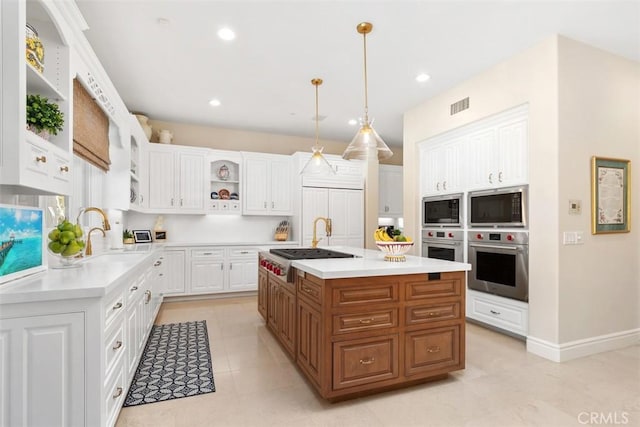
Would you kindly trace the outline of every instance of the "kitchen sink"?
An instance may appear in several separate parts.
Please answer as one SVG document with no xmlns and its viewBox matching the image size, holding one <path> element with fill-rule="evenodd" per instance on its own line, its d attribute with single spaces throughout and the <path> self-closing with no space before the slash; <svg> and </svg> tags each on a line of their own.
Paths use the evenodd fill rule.
<svg viewBox="0 0 640 427">
<path fill-rule="evenodd" d="M 146 253 L 136 252 L 116 252 L 114 253 L 106 252 L 101 254 L 88 256 L 82 261 L 88 263 L 107 263 L 130 262 L 135 262 L 141 259 L 147 255 Z"/>
<path fill-rule="evenodd" d="M 336 251 L 320 248 L 293 248 L 289 249 L 271 249 L 270 253 L 277 255 L 289 260 L 310 259 L 344 258 L 351 258 L 356 257 L 352 254 Z"/>
</svg>

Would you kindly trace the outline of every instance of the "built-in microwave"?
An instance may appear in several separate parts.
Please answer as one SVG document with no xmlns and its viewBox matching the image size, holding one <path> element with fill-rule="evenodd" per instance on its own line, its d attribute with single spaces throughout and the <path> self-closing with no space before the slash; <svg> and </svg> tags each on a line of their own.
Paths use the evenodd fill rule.
<svg viewBox="0 0 640 427">
<path fill-rule="evenodd" d="M 468 195 L 469 226 L 474 227 L 527 227 L 528 186 L 519 186 L 513 187 L 470 192 Z"/>
<path fill-rule="evenodd" d="M 422 201 L 422 228 L 433 227 L 462 227 L 462 222 L 461 218 L 462 212 L 463 193 L 429 197 L 424 197 Z"/>
</svg>

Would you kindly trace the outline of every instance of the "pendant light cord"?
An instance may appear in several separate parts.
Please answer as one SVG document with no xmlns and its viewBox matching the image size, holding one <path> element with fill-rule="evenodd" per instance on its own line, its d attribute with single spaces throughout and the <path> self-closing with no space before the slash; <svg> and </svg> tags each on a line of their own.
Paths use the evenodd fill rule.
<svg viewBox="0 0 640 427">
<path fill-rule="evenodd" d="M 369 124 L 368 113 L 368 89 L 367 66 L 367 58 L 366 37 L 366 33 L 363 33 L 364 56 L 364 74 L 365 96 L 365 123 Z"/>
<path fill-rule="evenodd" d="M 316 134 L 315 145 L 316 150 L 318 146 L 319 133 L 319 129 L 318 108 L 318 84 L 316 84 L 315 87 L 315 132 Z"/>
</svg>

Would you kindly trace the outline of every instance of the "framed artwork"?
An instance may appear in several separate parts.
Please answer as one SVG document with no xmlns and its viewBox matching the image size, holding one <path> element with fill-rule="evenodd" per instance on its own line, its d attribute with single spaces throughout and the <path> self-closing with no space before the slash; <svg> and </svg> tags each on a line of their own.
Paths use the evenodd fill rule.
<svg viewBox="0 0 640 427">
<path fill-rule="evenodd" d="M 43 210 L 38 208 L 14 205 L 0 204 L 0 284 L 38 272 L 46 270 L 46 243 L 47 239 L 45 234 Z"/>
<path fill-rule="evenodd" d="M 167 238 L 167 232 L 165 231 L 156 231 L 158 230 L 154 231 L 156 241 L 162 240 L 166 240 Z"/>
<path fill-rule="evenodd" d="M 152 238 L 151 231 L 149 230 L 133 230 L 134 237 L 135 241 L 135 243 L 148 243 L 152 242 Z"/>
<path fill-rule="evenodd" d="M 626 160 L 593 156 L 591 160 L 591 178 L 592 234 L 630 232 L 630 199 L 631 195 L 630 180 L 630 161 Z"/>
</svg>

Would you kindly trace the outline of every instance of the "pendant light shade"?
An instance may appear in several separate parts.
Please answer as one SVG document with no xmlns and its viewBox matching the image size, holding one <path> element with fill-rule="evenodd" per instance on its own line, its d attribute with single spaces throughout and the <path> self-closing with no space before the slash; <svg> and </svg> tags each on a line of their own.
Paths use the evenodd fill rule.
<svg viewBox="0 0 640 427">
<path fill-rule="evenodd" d="M 301 171 L 300 175 L 327 175 L 336 174 L 333 168 L 322 154 L 323 147 L 318 145 L 319 135 L 319 126 L 318 103 L 318 86 L 322 84 L 324 80 L 317 78 L 311 80 L 311 83 L 315 86 L 316 112 L 315 116 L 316 128 L 316 135 L 315 144 L 312 148 L 312 155 Z"/>
<path fill-rule="evenodd" d="M 392 156 L 393 153 L 372 126 L 373 121 L 368 118 L 368 94 L 366 44 L 366 35 L 371 32 L 373 27 L 371 23 L 363 22 L 357 25 L 357 32 L 363 35 L 364 47 L 364 74 L 365 96 L 365 104 L 364 117 L 361 119 L 360 128 L 341 157 L 348 160 L 355 159 L 367 160 L 370 154 L 374 150 L 376 151 L 378 160 L 386 159 Z"/>
</svg>

